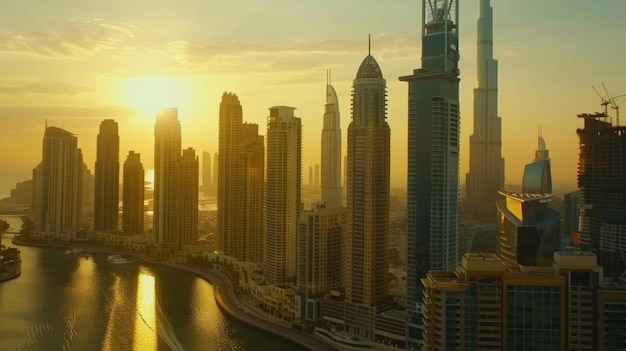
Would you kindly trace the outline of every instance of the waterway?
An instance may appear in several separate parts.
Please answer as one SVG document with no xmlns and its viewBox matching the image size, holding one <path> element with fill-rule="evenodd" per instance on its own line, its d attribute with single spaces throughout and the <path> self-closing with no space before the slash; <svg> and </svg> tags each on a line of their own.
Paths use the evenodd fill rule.
<svg viewBox="0 0 626 351">
<path fill-rule="evenodd" d="M 303 349 L 276 336 L 264 333 L 227 316 L 216 305 L 211 284 L 190 273 L 167 267 L 137 262 L 128 264 L 115 265 L 107 262 L 105 254 L 96 254 L 86 259 L 75 254 L 65 254 L 65 249 L 29 247 L 21 246 L 22 274 L 18 279 L 0 283 L 0 350 L 210 350 L 284 350 L 303 351 Z M 10 246 L 9 237 L 5 237 L 4 244 Z"/>
</svg>

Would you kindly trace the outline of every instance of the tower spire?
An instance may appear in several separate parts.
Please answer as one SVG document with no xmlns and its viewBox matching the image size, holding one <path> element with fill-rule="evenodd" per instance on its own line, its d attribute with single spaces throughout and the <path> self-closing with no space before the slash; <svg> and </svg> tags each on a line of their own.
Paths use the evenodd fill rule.
<svg viewBox="0 0 626 351">
<path fill-rule="evenodd" d="M 368 34 L 368 55 L 372 54 L 371 53 L 371 34 Z"/>
</svg>

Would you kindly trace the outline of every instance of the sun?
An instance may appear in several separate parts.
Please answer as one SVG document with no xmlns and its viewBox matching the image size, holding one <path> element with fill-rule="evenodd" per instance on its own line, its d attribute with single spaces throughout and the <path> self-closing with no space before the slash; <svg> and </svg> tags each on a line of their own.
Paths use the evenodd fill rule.
<svg viewBox="0 0 626 351">
<path fill-rule="evenodd" d="M 181 101 L 181 87 L 179 83 L 176 79 L 165 76 L 141 76 L 130 78 L 124 83 L 123 94 L 123 99 L 125 103 L 135 109 L 138 114 L 150 119 L 154 119 L 158 111 L 163 108 L 170 107 L 178 107 Z"/>
</svg>

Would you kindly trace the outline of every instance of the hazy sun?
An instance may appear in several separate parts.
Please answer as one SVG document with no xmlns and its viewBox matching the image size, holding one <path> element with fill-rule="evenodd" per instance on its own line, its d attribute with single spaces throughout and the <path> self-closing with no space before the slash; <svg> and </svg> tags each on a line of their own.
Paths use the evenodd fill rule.
<svg viewBox="0 0 626 351">
<path fill-rule="evenodd" d="M 160 109 L 168 107 L 178 107 L 181 101 L 181 88 L 179 83 L 174 79 L 170 77 L 160 76 L 142 76 L 130 78 L 124 84 L 123 98 L 126 104 L 134 108 L 140 114 L 147 118 L 153 118 Z"/>
</svg>

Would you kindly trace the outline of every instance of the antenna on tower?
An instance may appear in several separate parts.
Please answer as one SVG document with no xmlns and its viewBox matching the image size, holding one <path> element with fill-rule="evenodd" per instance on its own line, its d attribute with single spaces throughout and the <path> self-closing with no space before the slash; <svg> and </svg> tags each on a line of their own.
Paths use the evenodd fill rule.
<svg viewBox="0 0 626 351">
<path fill-rule="evenodd" d="M 368 34 L 368 55 L 372 54 L 371 53 L 371 34 Z"/>
</svg>

